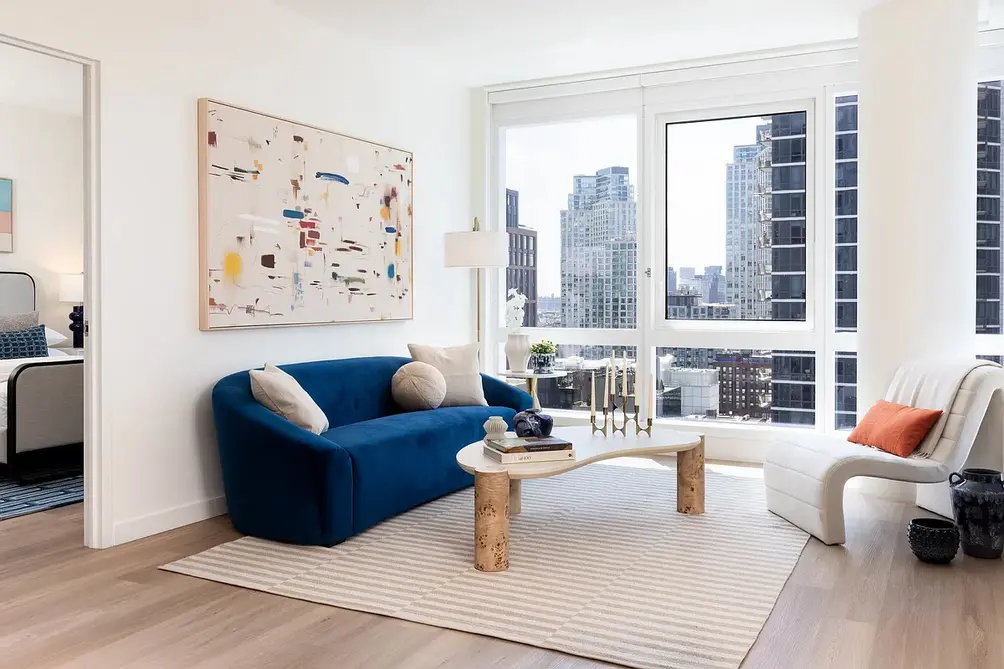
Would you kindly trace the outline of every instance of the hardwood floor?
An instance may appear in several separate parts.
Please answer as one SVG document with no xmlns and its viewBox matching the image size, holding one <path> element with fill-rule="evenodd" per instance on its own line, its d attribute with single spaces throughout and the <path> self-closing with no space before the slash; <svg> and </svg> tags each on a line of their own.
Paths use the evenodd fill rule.
<svg viewBox="0 0 1004 669">
<path fill-rule="evenodd" d="M 591 669 L 610 665 L 489 638 L 279 597 L 160 571 L 156 566 L 237 537 L 225 518 L 214 519 L 103 552 L 82 548 L 82 507 L 76 505 L 0 523 L 0 667 L 144 667 L 262 667 L 398 669 L 504 667 L 524 669 Z M 847 547 L 827 547 L 811 539 L 764 629 L 743 665 L 743 669 L 998 669 L 1004 665 L 1004 564 L 958 557 L 951 567 L 928 566 L 915 561 L 905 540 L 905 526 L 910 517 L 925 514 L 910 506 L 849 494 L 848 502 L 849 531 Z"/>
</svg>

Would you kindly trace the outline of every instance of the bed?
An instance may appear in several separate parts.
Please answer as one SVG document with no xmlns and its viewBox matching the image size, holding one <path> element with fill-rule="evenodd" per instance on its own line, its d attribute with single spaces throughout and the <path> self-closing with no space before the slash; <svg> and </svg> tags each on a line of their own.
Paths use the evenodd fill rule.
<svg viewBox="0 0 1004 669">
<path fill-rule="evenodd" d="M 0 471 L 18 480 L 55 468 L 63 469 L 82 458 L 84 385 L 83 374 L 83 358 L 70 356 L 58 349 L 49 349 L 49 355 L 45 357 L 0 360 Z M 6 315 L 30 312 L 36 309 L 35 283 L 30 275 L 20 272 L 0 272 L 0 314 Z"/>
</svg>

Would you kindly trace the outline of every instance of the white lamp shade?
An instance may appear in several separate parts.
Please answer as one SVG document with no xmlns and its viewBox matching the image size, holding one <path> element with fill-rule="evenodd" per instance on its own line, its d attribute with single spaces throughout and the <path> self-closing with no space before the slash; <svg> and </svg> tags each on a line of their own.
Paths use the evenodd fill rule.
<svg viewBox="0 0 1004 669">
<path fill-rule="evenodd" d="M 59 301 L 78 304 L 83 302 L 84 291 L 83 274 L 65 274 L 59 276 Z"/>
<path fill-rule="evenodd" d="M 445 266 L 450 267 L 483 268 L 508 266 L 508 233 L 492 231 L 466 231 L 445 233 Z"/>
</svg>

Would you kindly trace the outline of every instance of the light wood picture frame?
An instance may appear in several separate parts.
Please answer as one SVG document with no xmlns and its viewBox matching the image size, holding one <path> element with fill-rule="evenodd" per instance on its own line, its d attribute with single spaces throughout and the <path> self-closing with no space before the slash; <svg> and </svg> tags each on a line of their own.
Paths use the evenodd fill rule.
<svg viewBox="0 0 1004 669">
<path fill-rule="evenodd" d="M 14 180 L 9 178 L 0 177 L 0 253 L 12 253 L 14 250 L 13 238 L 14 234 L 14 216 L 15 212 L 14 203 Z"/>
</svg>

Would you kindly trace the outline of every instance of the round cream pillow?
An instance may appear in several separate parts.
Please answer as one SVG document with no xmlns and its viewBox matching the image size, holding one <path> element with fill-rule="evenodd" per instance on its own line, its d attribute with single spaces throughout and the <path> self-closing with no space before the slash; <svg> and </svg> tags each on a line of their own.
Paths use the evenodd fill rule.
<svg viewBox="0 0 1004 669">
<path fill-rule="evenodd" d="M 427 363 L 415 361 L 406 364 L 399 368 L 392 378 L 392 397 L 399 406 L 406 411 L 413 411 L 434 409 L 440 406 L 446 395 L 446 382 L 442 373 L 435 367 Z"/>
</svg>

